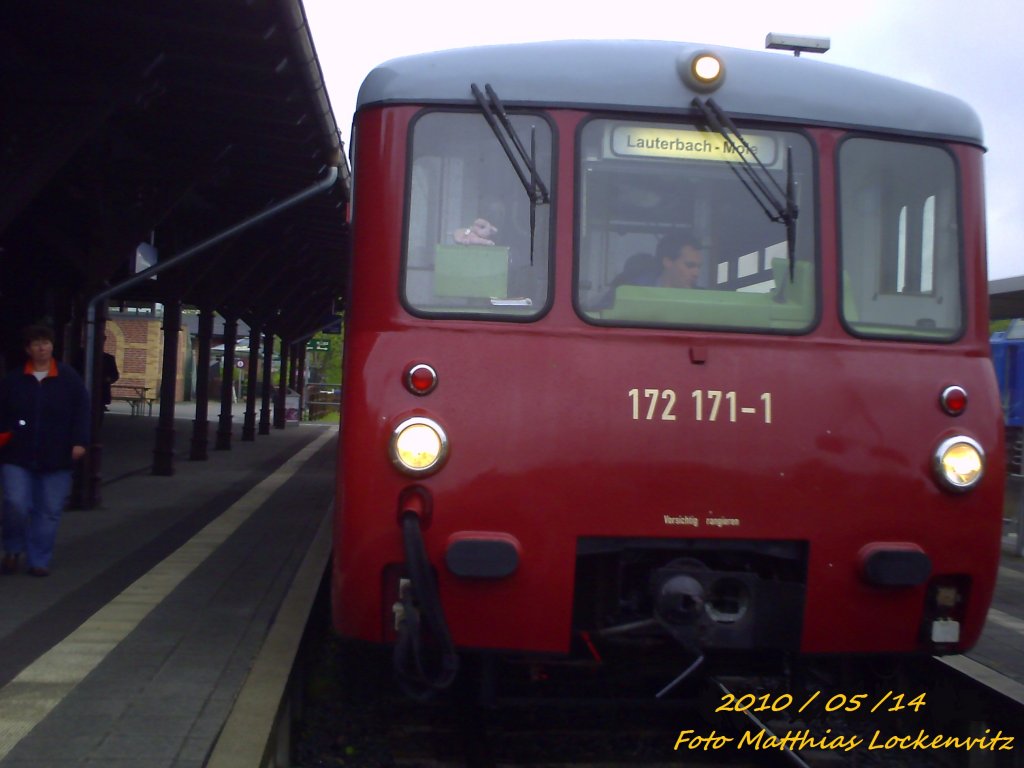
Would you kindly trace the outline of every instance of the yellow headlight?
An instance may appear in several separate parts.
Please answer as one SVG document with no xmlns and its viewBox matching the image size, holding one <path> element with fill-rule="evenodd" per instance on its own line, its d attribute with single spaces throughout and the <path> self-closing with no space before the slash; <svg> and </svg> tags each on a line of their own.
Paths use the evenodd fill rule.
<svg viewBox="0 0 1024 768">
<path fill-rule="evenodd" d="M 400 470 L 410 475 L 422 475 L 431 473 L 440 467 L 447 455 L 448 443 L 444 430 L 433 420 L 420 417 L 414 417 L 404 421 L 395 428 L 390 443 L 391 462 Z"/>
<path fill-rule="evenodd" d="M 965 491 L 975 486 L 980 480 L 984 472 L 984 452 L 978 442 L 966 436 L 956 436 L 943 441 L 936 450 L 934 461 L 934 469 L 941 484 L 948 489 L 956 491 Z"/>
</svg>

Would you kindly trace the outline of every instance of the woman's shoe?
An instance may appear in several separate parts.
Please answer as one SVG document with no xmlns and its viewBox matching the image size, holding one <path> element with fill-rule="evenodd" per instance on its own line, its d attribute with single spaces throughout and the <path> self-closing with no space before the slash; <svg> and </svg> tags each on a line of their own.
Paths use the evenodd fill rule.
<svg viewBox="0 0 1024 768">
<path fill-rule="evenodd" d="M 0 564 L 0 574 L 5 575 L 9 575 L 17 573 L 19 569 L 19 554 L 5 554 Z"/>
</svg>

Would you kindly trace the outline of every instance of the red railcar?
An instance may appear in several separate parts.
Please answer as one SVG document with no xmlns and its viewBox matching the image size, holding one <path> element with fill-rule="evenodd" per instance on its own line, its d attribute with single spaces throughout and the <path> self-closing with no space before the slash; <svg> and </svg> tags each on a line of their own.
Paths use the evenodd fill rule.
<svg viewBox="0 0 1024 768">
<path fill-rule="evenodd" d="M 347 313 L 343 426 L 333 579 L 334 627 L 344 636 L 413 647 L 424 633 L 447 651 L 444 684 L 461 649 L 568 655 L 581 637 L 596 649 L 619 640 L 664 638 L 693 652 L 958 652 L 975 643 L 985 620 L 997 570 L 1004 477 L 1000 408 L 988 347 L 981 127 L 972 110 L 950 96 L 802 57 L 662 42 L 575 41 L 447 51 L 392 61 L 371 72 L 361 89 L 354 130 L 353 268 Z"/>
</svg>

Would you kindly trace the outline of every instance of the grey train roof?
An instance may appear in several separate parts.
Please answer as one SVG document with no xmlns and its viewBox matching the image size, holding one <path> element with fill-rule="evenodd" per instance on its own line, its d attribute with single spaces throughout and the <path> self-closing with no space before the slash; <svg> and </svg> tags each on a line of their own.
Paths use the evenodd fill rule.
<svg viewBox="0 0 1024 768">
<path fill-rule="evenodd" d="M 422 103 L 473 104 L 469 83 L 491 84 L 506 105 L 561 106 L 593 109 L 637 109 L 654 113 L 688 113 L 695 92 L 688 89 L 678 74 L 677 62 L 699 51 L 714 51 L 724 62 L 726 75 L 722 86 L 711 95 L 731 115 L 805 124 L 830 125 L 960 140 L 983 146 L 982 126 L 976 114 L 967 104 L 952 96 L 889 78 L 827 63 L 810 57 L 681 42 L 582 40 L 476 47 L 416 55 L 387 61 L 370 72 L 359 90 L 357 110 L 375 104 Z"/>
</svg>

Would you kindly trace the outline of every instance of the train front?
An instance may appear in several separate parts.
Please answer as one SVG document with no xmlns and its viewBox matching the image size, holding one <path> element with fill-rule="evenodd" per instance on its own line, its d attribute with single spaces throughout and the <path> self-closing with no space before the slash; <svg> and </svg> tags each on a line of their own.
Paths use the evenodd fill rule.
<svg viewBox="0 0 1024 768">
<path fill-rule="evenodd" d="M 412 631 L 445 648 L 556 654 L 670 646 L 698 658 L 706 654 L 958 652 L 976 642 L 989 607 L 998 559 L 1003 485 L 1002 424 L 987 342 L 980 148 L 968 141 L 879 129 L 866 114 L 860 127 L 792 117 L 780 96 L 776 116 L 749 117 L 741 95 L 704 96 L 674 68 L 675 90 L 691 89 L 683 110 L 507 107 L 501 82 L 466 82 L 472 101 L 452 107 L 374 106 L 359 113 L 356 167 L 355 268 L 348 316 L 342 460 L 334 580 L 335 627 L 344 635 L 404 644 Z"/>
</svg>

